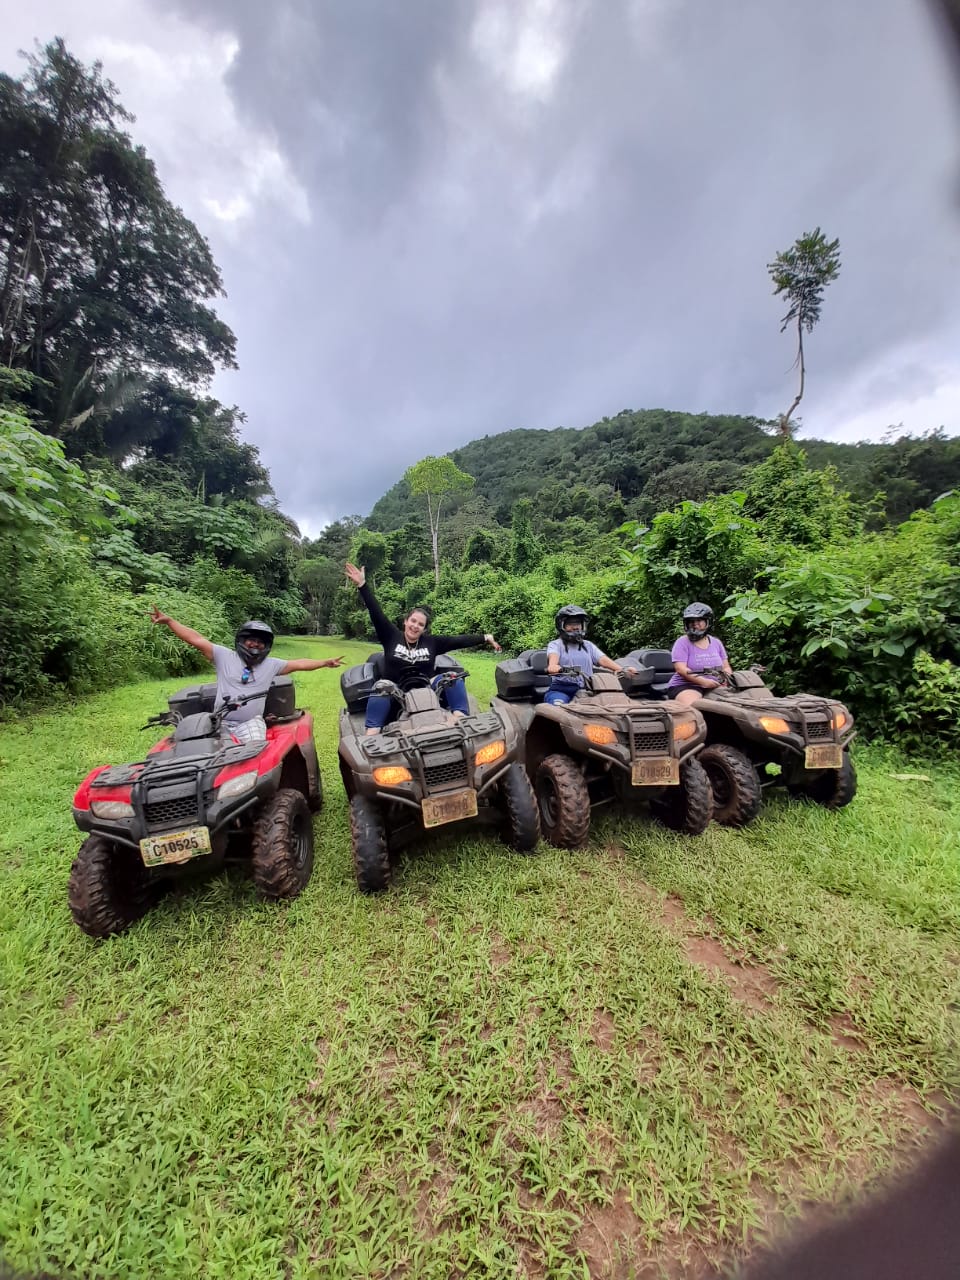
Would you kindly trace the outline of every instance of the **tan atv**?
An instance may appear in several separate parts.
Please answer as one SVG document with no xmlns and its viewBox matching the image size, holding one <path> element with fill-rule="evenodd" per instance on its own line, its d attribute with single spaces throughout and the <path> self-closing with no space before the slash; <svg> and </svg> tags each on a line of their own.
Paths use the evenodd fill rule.
<svg viewBox="0 0 960 1280">
<path fill-rule="evenodd" d="M 754 818 L 762 805 L 762 789 L 776 785 L 786 786 L 792 795 L 803 795 L 827 808 L 836 809 L 850 804 L 856 793 L 856 772 L 848 750 L 855 735 L 852 713 L 836 699 L 808 694 L 778 696 L 762 680 L 762 667 L 727 675 L 719 670 L 701 672 L 716 678 L 721 683 L 696 703 L 707 725 L 707 745 L 699 757 L 711 780 L 715 801 L 714 820 L 727 825 L 741 828 Z M 618 662 L 641 668 L 642 679 L 628 689 L 632 696 L 643 702 L 666 697 L 667 684 L 675 668 L 667 650 L 638 649 Z M 779 765 L 779 772 L 768 773 L 767 765 Z"/>
<path fill-rule="evenodd" d="M 519 852 L 531 852 L 538 843 L 540 832 L 535 798 L 521 761 L 522 741 L 514 721 L 493 711 L 481 712 L 475 698 L 469 697 L 470 715 L 454 719 L 438 701 L 444 685 L 468 674 L 445 654 L 435 660 L 440 682 L 403 690 L 381 676 L 382 653 L 342 673 L 341 686 L 346 705 L 340 714 L 339 762 L 342 780 L 349 799 L 352 848 L 357 885 L 362 892 L 373 893 L 387 889 L 392 879 L 392 857 L 404 845 L 437 827 L 467 821 L 497 824 L 506 843 Z M 365 704 L 372 693 L 388 695 L 397 700 L 401 715 L 375 736 L 364 735 Z"/>
<path fill-rule="evenodd" d="M 591 808 L 618 798 L 632 808 L 639 801 L 647 802 L 652 816 L 669 829 L 693 835 L 701 834 L 711 821 L 712 797 L 708 778 L 697 757 L 707 736 L 700 713 L 666 703 L 633 701 L 624 691 L 620 676 L 597 670 L 566 705 L 545 704 L 542 700 L 550 685 L 546 651 L 525 651 L 518 658 L 500 662 L 495 670 L 498 693 L 490 705 L 503 717 L 514 722 L 523 738 L 526 768 L 538 798 L 542 835 L 556 847 L 582 847 L 588 839 Z"/>
</svg>

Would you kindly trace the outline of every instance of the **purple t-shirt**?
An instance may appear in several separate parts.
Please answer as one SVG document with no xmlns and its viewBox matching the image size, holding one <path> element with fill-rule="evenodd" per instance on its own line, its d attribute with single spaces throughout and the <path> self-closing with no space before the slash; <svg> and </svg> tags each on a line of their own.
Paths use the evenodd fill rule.
<svg viewBox="0 0 960 1280">
<path fill-rule="evenodd" d="M 671 658 L 674 663 L 680 662 L 685 663 L 691 672 L 697 674 L 711 668 L 720 668 L 727 659 L 727 653 L 722 643 L 715 637 L 711 635 L 707 646 L 704 650 L 684 636 L 679 637 L 672 648 Z M 668 687 L 686 686 L 699 689 L 676 671 L 668 683 Z"/>
</svg>

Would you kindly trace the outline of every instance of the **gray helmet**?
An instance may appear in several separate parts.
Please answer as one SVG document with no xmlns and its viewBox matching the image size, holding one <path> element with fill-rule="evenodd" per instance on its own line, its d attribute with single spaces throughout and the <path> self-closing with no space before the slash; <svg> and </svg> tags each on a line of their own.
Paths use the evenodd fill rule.
<svg viewBox="0 0 960 1280">
<path fill-rule="evenodd" d="M 260 663 L 269 652 L 273 644 L 274 634 L 271 627 L 265 622 L 258 620 L 248 620 L 236 631 L 235 642 L 236 652 L 247 665 L 252 667 Z M 248 639 L 258 640 L 264 643 L 263 650 L 254 650 L 248 647 L 246 643 Z"/>
<path fill-rule="evenodd" d="M 583 609 L 575 605 L 566 605 L 559 609 L 555 617 L 555 625 L 557 632 L 561 639 L 574 642 L 581 645 L 587 634 L 588 616 Z M 580 622 L 579 626 L 572 629 L 564 629 L 564 622 Z"/>
<path fill-rule="evenodd" d="M 687 637 L 691 639 L 702 638 L 708 634 L 713 621 L 714 615 L 709 605 L 701 602 L 693 602 L 686 607 L 683 613 L 684 630 Z M 702 631 L 691 626 L 692 622 L 705 620 L 707 624 L 706 630 Z"/>
</svg>

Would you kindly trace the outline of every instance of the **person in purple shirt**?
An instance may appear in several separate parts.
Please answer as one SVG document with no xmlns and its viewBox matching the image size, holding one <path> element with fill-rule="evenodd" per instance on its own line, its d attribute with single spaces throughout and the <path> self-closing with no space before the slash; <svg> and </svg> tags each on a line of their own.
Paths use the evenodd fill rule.
<svg viewBox="0 0 960 1280">
<path fill-rule="evenodd" d="M 692 602 L 683 612 L 684 635 L 677 639 L 671 651 L 675 672 L 668 684 L 668 696 L 682 704 L 693 703 L 722 682 L 702 672 L 719 669 L 729 675 L 733 673 L 724 646 L 717 638 L 709 634 L 714 615 L 711 607 L 700 602 Z"/>
</svg>

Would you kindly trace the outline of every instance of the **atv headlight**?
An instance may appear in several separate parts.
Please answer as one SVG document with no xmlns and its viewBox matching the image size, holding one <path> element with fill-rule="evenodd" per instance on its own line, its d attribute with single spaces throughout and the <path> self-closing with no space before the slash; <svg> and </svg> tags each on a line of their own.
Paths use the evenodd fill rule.
<svg viewBox="0 0 960 1280">
<path fill-rule="evenodd" d="M 694 736 L 697 730 L 697 723 L 694 717 L 686 717 L 674 722 L 674 738 L 678 741 L 684 741 Z"/>
<path fill-rule="evenodd" d="M 784 735 L 790 733 L 790 727 L 786 720 L 781 717 L 773 716 L 759 716 L 759 724 L 769 733 L 776 735 Z"/>
<path fill-rule="evenodd" d="M 90 806 L 92 814 L 96 817 L 104 819 L 120 819 L 133 817 L 134 813 L 132 805 L 126 801 L 114 800 L 93 800 Z"/>
<path fill-rule="evenodd" d="M 833 728 L 838 731 L 843 729 L 847 722 L 847 715 L 842 711 L 838 710 L 833 717 L 831 723 Z"/>
<path fill-rule="evenodd" d="M 608 726 L 599 724 L 588 724 L 584 726 L 584 736 L 591 742 L 597 745 L 608 745 L 616 742 L 616 734 L 614 730 Z"/>
<path fill-rule="evenodd" d="M 373 779 L 379 785 L 394 786 L 411 781 L 412 777 L 410 770 L 402 766 L 384 766 L 373 769 Z"/>
<path fill-rule="evenodd" d="M 478 750 L 474 757 L 475 766 L 479 766 L 491 763 L 498 759 L 505 754 L 506 749 L 504 740 L 495 740 L 485 745 Z"/>
<path fill-rule="evenodd" d="M 257 770 L 246 772 L 228 780 L 217 789 L 217 799 L 221 801 L 243 795 L 254 788 L 259 776 Z"/>
</svg>

